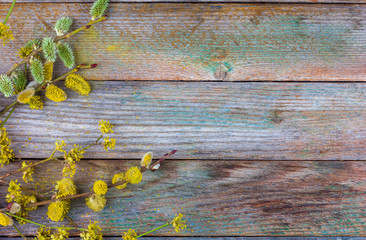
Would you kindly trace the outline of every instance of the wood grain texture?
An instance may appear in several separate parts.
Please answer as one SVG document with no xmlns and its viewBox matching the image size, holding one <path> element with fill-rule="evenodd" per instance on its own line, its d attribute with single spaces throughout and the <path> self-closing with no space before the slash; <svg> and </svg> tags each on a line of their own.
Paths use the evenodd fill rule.
<svg viewBox="0 0 366 240">
<path fill-rule="evenodd" d="M 320 3 L 341 3 L 345 4 L 360 3 L 365 3 L 365 0 L 224 0 L 226 1 L 220 0 L 114 0 L 108 2 L 113 3 L 134 3 L 145 2 L 164 3 L 164 2 L 171 3 L 185 3 L 216 2 L 239 3 L 315 3 L 313 4 Z M 17 0 L 17 3 L 89 3 L 93 2 L 93 0 Z M 0 3 L 11 3 L 13 0 L 0 0 Z"/>
<path fill-rule="evenodd" d="M 106 235 L 119 236 L 127 229 L 134 228 L 138 233 L 146 229 L 151 229 L 167 221 L 175 214 L 181 212 L 185 214 L 190 227 L 179 235 L 170 229 L 157 232 L 155 236 L 309 236 L 366 236 L 366 213 L 365 209 L 366 187 L 366 162 L 348 161 L 290 161 L 286 162 L 276 161 L 166 161 L 158 171 L 144 174 L 142 183 L 123 190 L 112 189 L 107 194 L 107 206 L 103 211 L 95 213 L 87 209 L 83 199 L 73 201 L 70 216 L 78 225 L 85 226 L 91 220 L 98 220 L 102 225 Z M 113 161 L 96 160 L 78 162 L 75 181 L 80 187 L 80 192 L 85 192 L 93 185 L 93 179 L 103 179 L 109 183 L 114 174 L 139 163 L 139 161 L 127 161 L 117 160 Z M 52 162 L 44 166 L 40 166 L 35 169 L 39 189 L 50 190 L 52 182 L 61 179 L 62 162 Z M 43 224 L 48 222 L 45 213 L 47 207 L 43 207 L 32 213 L 30 218 Z M 22 163 L 16 162 L 1 169 L 1 174 L 20 167 Z M 0 185 L 1 206 L 4 206 L 6 186 Z M 12 235 L 15 231 L 10 228 L 0 228 L 0 235 Z M 21 228 L 27 234 L 31 234 L 37 229 L 30 225 Z"/>
<path fill-rule="evenodd" d="M 272 237 L 274 236 L 268 237 L 215 237 L 198 237 L 186 236 L 188 237 L 181 236 L 177 236 L 173 237 L 173 236 L 168 237 L 162 236 L 156 236 L 152 237 L 144 237 L 141 239 L 148 240 L 213 240 L 267 240 L 363 240 L 366 238 L 364 237 L 346 237 L 342 236 L 332 237 L 293 237 L 295 236 L 287 237 Z M 19 240 L 24 240 L 23 238 L 15 236 L 9 237 L 1 237 L 0 235 L 0 239 L 4 239 Z M 111 237 L 105 237 L 104 235 L 103 239 L 106 240 L 117 240 L 122 239 L 121 236 Z M 72 236 L 68 238 L 72 240 L 77 239 L 81 239 L 78 237 L 72 237 Z"/>
<path fill-rule="evenodd" d="M 364 81 L 366 76 L 366 5 L 331 4 L 221 4 L 127 3 L 112 3 L 108 14 L 110 19 L 69 40 L 76 50 L 77 63 L 97 63 L 101 65 L 98 71 L 84 73 L 91 80 L 184 80 L 227 81 L 314 81 Z M 37 4 L 18 4 L 12 17 L 8 22 L 14 31 L 15 41 L 0 49 L 0 57 L 2 61 L 0 72 L 5 72 L 16 60 L 14 52 L 31 38 L 40 38 L 53 33 L 53 24 L 58 17 L 67 15 L 75 18 L 75 27 L 80 26 L 88 21 L 90 17 L 88 13 L 91 4 L 79 3 L 39 3 Z M 0 7 L 0 14 L 5 15 L 9 5 L 4 3 Z M 64 68 L 58 68 L 57 74 L 64 72 Z"/>
<path fill-rule="evenodd" d="M 70 146 L 74 144 L 87 145 L 99 137 L 98 122 L 101 119 L 109 120 L 115 127 L 115 132 L 110 136 L 117 139 L 116 149 L 107 153 L 100 147 L 90 148 L 85 158 L 122 159 L 139 159 L 144 152 L 152 150 L 159 156 L 176 149 L 175 159 L 237 159 L 262 160 L 366 160 L 366 154 L 366 85 L 362 83 L 236 83 L 150 82 L 92 81 L 92 94 L 87 97 L 80 97 L 69 90 L 65 90 L 69 97 L 65 102 L 56 104 L 47 100 L 43 110 L 32 110 L 27 106 L 22 106 L 15 111 L 7 124 L 9 134 L 13 141 L 16 157 L 25 158 L 37 158 L 48 157 L 57 139 L 64 139 Z M 0 107 L 12 99 L 0 98 Z"/>
<path fill-rule="evenodd" d="M 145 237 L 142 239 L 147 240 L 213 240 L 267 240 L 363 240 L 366 238 L 364 237 L 345 237 L 341 236 L 333 237 L 271 237 L 217 237 L 191 237 L 193 236 L 185 237 L 172 237 L 157 236 L 153 237 Z M 119 236 L 115 237 L 103 237 L 104 240 L 114 240 L 123 239 Z M 22 240 L 24 239 L 19 237 L 13 236 L 15 237 L 11 237 L 12 240 Z M 81 239 L 78 237 L 69 237 L 69 239 Z M 0 237 L 0 239 L 9 239 L 9 237 Z"/>
</svg>

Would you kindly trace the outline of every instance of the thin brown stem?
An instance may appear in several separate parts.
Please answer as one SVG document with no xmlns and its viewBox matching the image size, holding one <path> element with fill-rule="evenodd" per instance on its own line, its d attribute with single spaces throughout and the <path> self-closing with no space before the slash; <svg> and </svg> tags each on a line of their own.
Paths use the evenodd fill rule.
<svg viewBox="0 0 366 240">
<path fill-rule="evenodd" d="M 27 63 L 29 63 L 32 58 L 33 57 L 37 54 L 43 50 L 43 48 L 41 47 L 35 50 L 29 55 L 28 56 L 28 57 L 18 63 L 15 63 L 12 67 L 6 74 L 9 76 L 11 75 L 11 73 L 21 66 Z"/>
<path fill-rule="evenodd" d="M 27 207 L 34 207 L 49 204 L 53 202 L 66 200 L 79 198 L 84 197 L 88 197 L 94 194 L 94 192 L 92 191 L 84 193 L 83 193 L 67 196 L 60 198 L 47 200 L 35 203 L 28 204 Z M 114 184 L 112 184 L 108 185 L 108 189 L 115 187 L 119 185 L 125 184 L 127 182 L 123 180 L 121 181 L 119 181 Z"/>
<path fill-rule="evenodd" d="M 26 207 L 30 207 L 28 208 L 35 207 L 50 204 L 50 203 L 58 201 L 69 200 L 84 197 L 88 197 L 94 194 L 93 190 L 89 192 L 83 193 L 67 196 L 61 198 L 46 200 L 40 202 L 27 204 Z M 108 185 L 108 189 L 113 188 L 119 185 L 125 184 L 127 182 L 124 180 L 120 181 L 119 181 L 113 184 Z M 6 211 L 6 208 L 2 208 L 4 209 L 0 209 L 0 212 L 2 212 Z M 141 169 L 141 173 L 145 172 L 147 170 L 145 169 Z"/>
<path fill-rule="evenodd" d="M 0 179 L 2 179 L 15 174 L 19 172 L 25 171 L 26 170 L 30 168 L 46 162 L 54 159 L 61 158 L 63 157 L 61 156 L 57 157 L 50 157 L 46 159 L 40 161 L 32 164 L 26 167 L 21 168 L 17 170 L 13 171 L 2 176 L 0 176 Z"/>
<path fill-rule="evenodd" d="M 52 83 L 52 84 L 59 81 L 64 79 L 69 75 L 73 73 L 77 72 L 83 69 L 91 69 L 96 67 L 98 65 L 96 64 L 81 64 L 76 67 L 68 72 L 52 80 L 53 81 L 43 83 L 43 84 L 36 89 L 36 92 L 38 92 L 45 88 L 48 85 L 46 84 Z"/>
<path fill-rule="evenodd" d="M 21 189 L 30 193 L 34 194 L 38 196 L 43 197 L 43 194 L 38 193 L 31 189 L 21 186 L 20 187 Z M 2 183 L 6 185 L 9 185 L 9 182 L 2 180 L 0 180 L 0 183 Z"/>
<path fill-rule="evenodd" d="M 106 16 L 104 16 L 96 20 L 89 21 L 89 23 L 69 33 L 61 36 L 56 37 L 54 41 L 57 42 L 63 39 L 66 39 L 79 32 L 86 29 L 90 28 L 91 26 L 92 25 L 99 22 L 104 21 L 106 18 Z"/>
<path fill-rule="evenodd" d="M 34 207 L 49 204 L 53 202 L 71 199 L 74 199 L 84 197 L 88 197 L 90 196 L 95 192 L 91 191 L 89 192 L 83 193 L 67 196 L 60 198 L 56 199 L 52 199 L 39 202 L 26 205 L 28 206 L 26 207 Z M 153 164 L 153 166 L 161 162 L 175 153 L 178 150 L 174 150 L 164 155 L 163 156 L 157 163 Z M 119 181 L 114 184 L 112 184 L 108 185 L 108 189 L 115 187 L 123 184 L 127 182 L 124 180 L 121 181 Z M 141 168 L 141 174 L 149 169 L 144 168 Z M 151 169 L 150 167 L 149 171 Z"/>
</svg>

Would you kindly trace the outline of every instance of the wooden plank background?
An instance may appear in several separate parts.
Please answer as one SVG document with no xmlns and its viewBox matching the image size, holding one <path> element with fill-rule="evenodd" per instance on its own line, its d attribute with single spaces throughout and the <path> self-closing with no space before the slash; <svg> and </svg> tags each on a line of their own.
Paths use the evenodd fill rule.
<svg viewBox="0 0 366 240">
<path fill-rule="evenodd" d="M 143 152 L 152 150 L 159 156 L 176 148 L 179 152 L 172 157 L 179 159 L 230 159 L 281 160 L 364 160 L 366 156 L 366 108 L 366 86 L 362 83 L 250 83 L 150 82 L 92 81 L 92 94 L 87 97 L 80 97 L 67 89 L 68 101 L 56 104 L 47 100 L 43 111 L 31 110 L 27 105 L 17 109 L 8 122 L 8 129 L 13 141 L 16 157 L 23 158 L 47 158 L 54 148 L 54 142 L 58 139 L 68 140 L 69 144 L 83 144 L 94 141 L 99 136 L 98 123 L 99 119 L 106 119 L 115 125 L 115 133 L 111 135 L 116 138 L 119 145 L 115 150 L 106 153 L 98 148 L 90 149 L 87 158 L 135 159 Z M 0 105 L 4 106 L 7 101 L 0 99 Z M 88 72 L 92 75 L 98 69 Z"/>
<path fill-rule="evenodd" d="M 366 76 L 366 6 L 361 4 L 294 4 L 195 4 L 163 3 L 148 4 L 140 3 L 112 3 L 108 14 L 110 18 L 104 23 L 94 26 L 84 33 L 73 37 L 70 41 L 76 50 L 76 60 L 81 63 L 100 63 L 99 71 L 86 72 L 85 76 L 91 80 L 152 80 L 257 81 L 364 81 Z M 14 52 L 32 38 L 39 38 L 53 33 L 53 24 L 59 16 L 76 16 L 74 26 L 80 26 L 88 21 L 90 4 L 72 3 L 40 3 L 38 4 L 18 4 L 14 11 L 14 16 L 7 22 L 14 30 L 15 42 L 9 44 L 1 50 L 0 57 L 3 61 L 0 67 L 1 73 L 9 68 L 16 58 Z M 0 15 L 5 15 L 9 5 L 3 4 L 0 8 Z M 65 68 L 58 68 L 63 72 Z"/>
<path fill-rule="evenodd" d="M 162 165 L 160 171 L 144 173 L 143 182 L 135 186 L 131 186 L 124 190 L 112 189 L 107 194 L 107 207 L 97 214 L 85 207 L 84 199 L 73 201 L 70 216 L 78 225 L 85 226 L 92 220 L 99 220 L 108 235 L 118 236 L 131 227 L 139 232 L 157 227 L 159 223 L 165 223 L 173 215 L 183 211 L 189 223 L 189 228 L 178 236 L 302 236 L 306 235 L 331 236 L 339 235 L 348 236 L 364 236 L 366 232 L 366 212 L 365 208 L 366 188 L 366 163 L 354 161 L 287 161 L 204 161 L 200 160 L 182 161 L 169 160 Z M 112 161 L 94 160 L 78 162 L 75 178 L 77 185 L 81 186 L 80 192 L 89 190 L 93 183 L 90 179 L 103 179 L 110 183 L 113 175 L 131 166 L 139 164 L 139 161 L 130 161 L 116 160 Z M 62 162 L 52 162 L 43 167 L 36 167 L 34 180 L 39 182 L 38 188 L 46 191 L 51 189 L 55 181 L 61 178 Z M 42 208 L 29 216 L 39 222 L 48 222 L 45 216 L 46 208 Z M 178 235 L 171 229 L 166 229 L 152 235 L 156 236 L 174 236 Z M 0 234 L 14 234 L 14 228 L 0 228 Z M 30 225 L 23 231 L 31 235 L 37 228 Z M 14 170 L 21 166 L 20 162 L 9 165 L 8 169 Z M 5 197 L 6 186 L 0 185 L 1 199 Z"/>
<path fill-rule="evenodd" d="M 69 42 L 74 46 L 77 63 L 99 63 L 98 68 L 80 73 L 92 83 L 92 94 L 82 98 L 67 90 L 68 100 L 57 104 L 47 101 L 43 110 L 38 111 L 22 106 L 15 111 L 7 126 L 17 158 L 36 161 L 49 156 L 57 139 L 64 139 L 69 145 L 90 143 L 99 136 L 97 125 L 100 119 L 109 120 L 115 127 L 116 149 L 107 153 L 97 147 L 91 148 L 77 167 L 76 181 L 80 192 L 88 191 L 92 185 L 91 179 L 103 179 L 108 182 L 115 173 L 138 163 L 138 159 L 147 151 L 153 151 L 156 158 L 174 149 L 179 151 L 155 173 L 146 173 L 141 184 L 120 191 L 112 190 L 107 193 L 107 208 L 97 214 L 87 209 L 83 199 L 74 201 L 70 216 L 79 226 L 85 226 L 91 220 L 99 220 L 108 239 L 117 239 L 130 227 L 142 232 L 164 223 L 175 214 L 181 212 L 187 216 L 189 228 L 178 235 L 170 228 L 151 235 L 160 239 L 178 239 L 257 240 L 285 238 L 299 240 L 348 239 L 357 240 L 366 235 L 365 185 L 366 155 L 366 69 L 366 5 L 364 0 L 323 0 L 316 3 L 312 0 L 256 0 L 250 1 L 234 0 L 202 2 L 207 0 L 178 0 L 112 1 L 106 21 L 72 38 Z M 53 24 L 59 16 L 72 16 L 75 21 L 73 27 L 78 27 L 88 21 L 91 0 L 36 1 L 20 0 L 8 22 L 13 29 L 16 40 L 0 48 L 0 73 L 6 71 L 17 59 L 14 52 L 30 39 L 52 35 Z M 62 166 L 59 162 L 51 162 L 35 169 L 35 181 L 42 183 L 34 187 L 46 190 L 52 188 L 55 181 L 60 179 Z M 41 208 L 30 215 L 30 219 L 49 224 L 45 214 L 46 208 Z M 18 160 L 0 170 L 0 175 L 20 167 L 22 163 Z M 16 236 L 16 232 L 11 228 L 0 228 L 0 237 Z M 0 16 L 5 16 L 10 0 L 2 0 L 0 6 Z M 20 228 L 28 235 L 34 234 L 36 228 L 28 224 Z M 0 184 L 0 200 L 4 199 L 7 186 Z M 55 77 L 66 71 L 58 61 Z M 0 107 L 13 100 L 0 97 Z M 319 236 L 319 238 L 294 237 L 296 236 Z"/>
<path fill-rule="evenodd" d="M 365 3 L 365 0 L 224 0 L 226 1 L 218 0 L 111 0 L 110 3 L 135 3 L 146 2 L 150 3 L 163 2 L 170 3 L 174 2 L 183 3 L 192 3 L 209 2 L 213 2 L 242 3 L 307 3 L 318 4 L 316 3 L 325 4 L 329 4 L 335 3 L 340 4 Z M 87 3 L 91 4 L 92 0 L 72 0 L 74 1 L 66 0 L 17 0 L 17 3 L 30 3 L 28 2 L 37 3 L 71 3 L 69 2 L 78 3 Z M 0 3 L 11 3 L 13 0 L 0 0 Z"/>
</svg>

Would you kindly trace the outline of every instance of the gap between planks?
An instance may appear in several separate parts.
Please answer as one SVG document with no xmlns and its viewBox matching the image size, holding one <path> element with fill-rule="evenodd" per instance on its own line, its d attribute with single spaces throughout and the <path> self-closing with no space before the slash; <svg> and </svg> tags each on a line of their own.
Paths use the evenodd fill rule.
<svg viewBox="0 0 366 240">
<path fill-rule="evenodd" d="M 138 0 L 134 1 L 130 0 L 117 0 L 108 2 L 112 3 L 128 3 L 132 4 L 137 3 L 240 3 L 259 4 L 263 4 L 267 3 L 274 4 L 279 4 L 283 3 L 288 4 L 362 4 L 366 3 L 366 0 Z M 78 0 L 80 1 L 74 0 L 73 1 L 67 0 L 34 0 L 17 0 L 18 3 L 78 3 L 91 4 L 95 1 L 87 0 Z M 12 0 L 2 0 L 1 4 L 2 3 L 8 3 L 8 4 L 12 3 Z"/>
</svg>

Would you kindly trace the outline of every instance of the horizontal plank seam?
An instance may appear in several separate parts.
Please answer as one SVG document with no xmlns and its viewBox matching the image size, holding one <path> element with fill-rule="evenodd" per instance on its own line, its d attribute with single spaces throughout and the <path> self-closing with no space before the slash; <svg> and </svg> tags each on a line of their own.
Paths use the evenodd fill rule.
<svg viewBox="0 0 366 240">
<path fill-rule="evenodd" d="M 164 161 L 240 161 L 261 162 L 287 162 L 291 161 L 296 162 L 302 161 L 300 162 L 335 162 L 337 161 L 342 162 L 362 162 L 366 161 L 366 159 L 360 160 L 298 160 L 268 159 L 257 159 L 253 160 L 247 159 L 240 159 L 232 158 L 234 159 L 229 158 L 231 159 L 167 159 Z M 84 158 L 80 161 L 105 161 L 103 160 L 110 161 L 139 161 L 142 159 L 124 158 L 97 158 L 93 159 L 89 158 Z M 14 163 L 22 161 L 39 161 L 45 159 L 43 158 L 22 158 L 20 159 L 12 162 Z M 158 159 L 159 158 L 154 159 L 157 161 Z"/>
<path fill-rule="evenodd" d="M 344 84 L 357 83 L 361 83 L 366 84 L 366 78 L 365 80 L 353 81 L 345 81 L 329 80 L 313 81 L 305 80 L 307 81 L 291 80 L 251 80 L 235 81 L 203 80 L 90 80 L 88 81 L 95 82 L 120 82 L 141 83 L 173 83 L 179 83 L 177 82 L 184 83 L 231 83 L 235 84 L 246 83 L 277 83 L 275 84 L 282 83 L 323 83 L 321 84 L 328 83 L 339 83 Z"/>
<path fill-rule="evenodd" d="M 160 235 L 158 236 L 147 236 L 142 238 L 142 239 L 147 238 L 172 238 L 176 239 L 183 238 L 187 239 L 188 238 L 221 238 L 225 237 L 236 238 L 265 238 L 269 239 L 273 237 L 284 239 L 293 238 L 301 238 L 308 237 L 319 238 L 317 237 L 324 238 L 333 238 L 337 237 L 346 238 L 350 238 L 365 237 L 366 235 L 285 235 L 287 236 L 279 235 L 269 235 L 271 236 L 265 235 L 203 235 L 205 236 L 200 235 L 178 236 L 171 236 Z M 116 237 L 121 238 L 121 235 L 103 235 L 103 237 L 113 238 Z M 10 237 L 6 235 L 0 235 L 0 237 L 15 238 L 19 238 L 19 236 Z M 74 234 L 70 234 L 70 239 L 71 239 L 77 236 L 77 234 L 73 235 Z M 36 235 L 31 235 L 23 234 L 27 237 L 36 237 Z"/>
<path fill-rule="evenodd" d="M 216 4 L 253 4 L 257 5 L 268 4 L 279 4 L 308 5 L 365 5 L 366 3 L 362 2 L 353 2 L 349 3 L 345 1 L 346 2 L 302 2 L 280 1 L 282 2 L 274 1 L 265 1 L 261 2 L 249 1 L 233 0 L 233 2 L 221 1 L 211 1 L 213 0 L 207 1 L 203 0 L 196 2 L 182 0 L 178 1 L 167 1 L 161 0 L 159 1 L 110 1 L 110 3 L 133 4 L 139 3 L 143 4 L 160 3 L 186 4 L 188 3 L 191 4 L 205 4 L 209 3 Z M 90 4 L 94 3 L 94 1 L 86 2 L 68 1 L 70 2 L 49 1 L 45 2 L 46 1 L 33 1 L 31 2 L 20 2 L 18 3 L 25 4 L 48 3 L 71 4 Z M 11 2 L 7 2 L 5 3 L 0 3 L 3 4 L 11 4 Z"/>
</svg>

